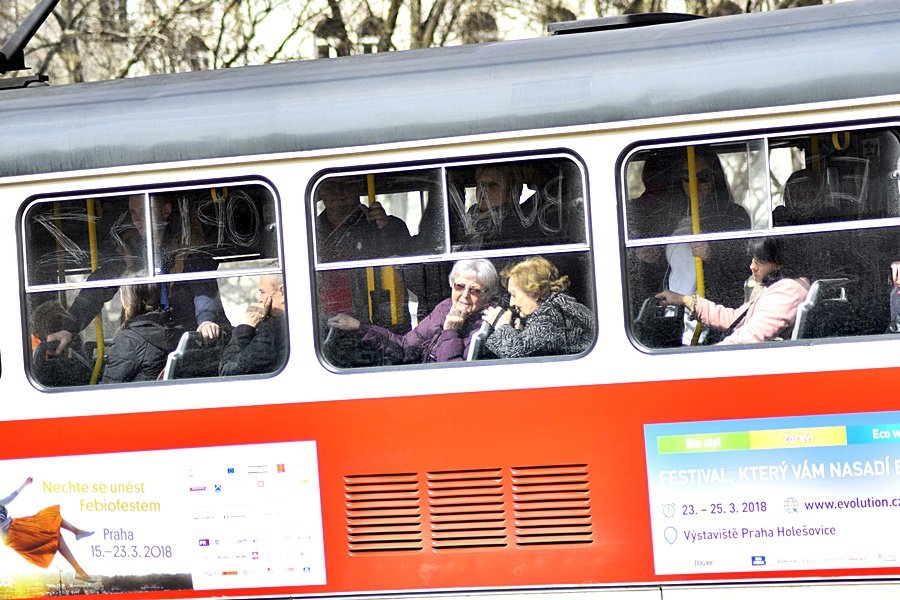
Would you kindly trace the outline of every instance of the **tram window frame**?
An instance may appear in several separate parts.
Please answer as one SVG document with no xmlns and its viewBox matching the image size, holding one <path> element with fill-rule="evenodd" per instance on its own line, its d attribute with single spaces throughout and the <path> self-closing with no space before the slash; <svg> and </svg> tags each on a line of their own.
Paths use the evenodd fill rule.
<svg viewBox="0 0 900 600">
<path fill-rule="evenodd" d="M 168 357 L 156 380 L 145 374 L 107 387 L 154 384 L 166 375 L 173 381 L 220 380 L 238 375 L 270 377 L 282 371 L 289 357 L 287 306 L 284 281 L 280 196 L 272 183 L 260 177 L 184 183 L 167 183 L 123 189 L 90 190 L 29 196 L 22 204 L 18 217 L 20 280 L 23 297 L 23 344 L 28 378 L 39 391 L 50 392 L 89 389 L 100 382 L 109 361 L 109 348 L 123 321 L 119 289 L 128 286 L 138 306 L 144 293 L 158 306 L 153 319 L 166 331 L 166 345 L 158 350 Z M 228 375 L 220 375 L 219 360 L 232 331 L 245 322 L 245 311 L 259 301 L 263 287 L 276 289 L 276 304 L 284 304 L 283 318 L 258 320 L 254 328 L 269 320 L 274 324 L 264 326 L 281 337 L 275 364 L 233 367 Z M 80 332 L 72 334 L 73 342 L 63 357 L 56 357 L 44 336 L 81 325 L 69 309 L 73 300 L 88 291 L 79 303 L 92 312 L 94 303 L 101 307 Z M 206 315 L 220 332 L 216 344 L 202 340 L 195 319 Z M 174 321 L 160 312 L 173 292 Z M 39 306 L 47 308 L 39 315 L 48 320 L 41 325 L 32 322 Z M 88 276 L 101 270 L 106 262 L 108 277 Z M 241 349 L 237 340 L 230 353 Z M 41 268 L 48 260 L 56 264 Z M 137 271 L 130 264 L 137 260 Z"/>
<path fill-rule="evenodd" d="M 794 334 L 796 318 L 785 329 L 786 339 L 776 336 L 780 344 L 796 335 L 807 344 L 882 336 L 894 316 L 887 317 L 888 289 L 879 290 L 889 271 L 890 260 L 900 260 L 900 187 L 896 175 L 900 158 L 900 123 L 890 121 L 881 123 L 824 125 L 802 130 L 769 132 L 702 139 L 686 139 L 661 143 L 636 143 L 620 155 L 618 188 L 626 327 L 631 343 L 644 353 L 664 353 L 709 349 L 684 347 L 690 335 L 676 323 L 682 307 L 662 307 L 651 301 L 650 282 L 657 280 L 650 267 L 662 254 L 662 262 L 672 264 L 662 251 L 674 254 L 676 248 L 696 247 L 689 254 L 705 253 L 704 264 L 717 249 L 749 239 L 774 238 L 777 244 L 794 248 L 802 271 L 825 292 L 809 295 L 827 299 L 818 303 L 819 309 L 803 308 L 804 322 Z M 636 214 L 655 214 L 652 202 L 638 211 L 635 202 L 648 198 L 636 181 L 641 175 L 640 161 L 655 155 L 652 173 L 675 172 L 674 161 L 667 158 L 669 166 L 661 168 L 660 156 L 675 152 L 687 156 L 687 148 L 703 149 L 755 142 L 765 148 L 764 175 L 767 185 L 761 219 L 755 217 L 753 228 L 734 231 L 679 231 L 670 227 L 671 234 L 641 236 Z M 786 212 L 782 195 L 790 176 L 805 170 L 822 172 L 812 200 L 813 212 Z M 813 327 L 806 310 L 823 310 L 827 300 L 846 298 L 844 323 L 834 316 L 829 326 Z M 827 249 L 828 261 L 812 261 L 810 247 Z M 793 160 L 793 168 L 781 166 L 780 180 L 773 173 L 776 154 L 781 162 Z M 742 268 L 747 276 L 744 301 L 750 300 L 752 280 L 748 266 Z M 826 212 L 823 219 L 815 214 L 841 202 L 843 212 Z M 765 346 L 768 341 L 754 341 L 754 347 Z M 784 215 L 801 215 L 789 222 Z M 749 265 L 751 256 L 745 255 L 742 263 Z M 655 188 L 674 190 L 675 184 Z M 671 283 L 669 265 L 664 276 Z M 735 336 L 726 343 L 747 337 Z M 735 308 L 744 302 L 726 304 Z M 869 253 L 867 244 L 875 248 Z"/>
<path fill-rule="evenodd" d="M 421 268 L 421 277 L 430 281 L 423 296 L 389 287 L 387 297 L 392 298 L 390 327 L 404 334 L 439 303 L 433 290 L 441 289 L 440 302 L 451 296 L 447 277 L 454 263 L 459 260 L 486 259 L 496 263 L 517 262 L 525 257 L 540 255 L 550 260 L 568 261 L 559 271 L 568 275 L 564 267 L 569 264 L 576 265 L 578 290 L 590 310 L 593 330 L 590 343 L 584 351 L 548 357 L 528 357 L 527 360 L 562 359 L 576 358 L 589 352 L 596 342 L 596 305 L 594 288 L 587 195 L 587 170 L 582 160 L 568 150 L 508 156 L 490 156 L 404 164 L 397 164 L 322 171 L 312 178 L 307 195 L 310 241 L 311 289 L 315 290 L 313 306 L 317 356 L 326 369 L 336 372 L 363 372 L 388 368 L 413 368 L 434 366 L 420 363 L 421 357 L 408 356 L 398 362 L 375 364 L 364 360 L 357 363 L 337 358 L 329 348 L 347 333 L 327 326 L 327 318 L 340 313 L 364 315 L 358 322 L 376 321 L 375 309 L 366 301 L 368 308 L 354 304 L 357 310 L 351 311 L 334 309 L 325 291 L 334 286 L 323 280 L 338 277 L 368 279 L 368 287 L 379 280 L 374 271 L 387 267 L 400 275 L 400 280 L 413 269 Z M 431 253 L 393 251 L 398 255 L 375 258 L 351 258 L 340 261 L 331 260 L 332 254 L 320 248 L 322 234 L 318 230 L 324 218 L 319 192 L 324 181 L 339 177 L 384 180 L 394 175 L 427 170 L 439 173 L 440 192 L 433 195 L 443 204 L 437 212 L 442 219 L 435 229 L 442 239 Z M 557 184 L 568 193 L 558 209 L 560 224 L 570 217 L 577 219 L 581 232 L 581 240 L 527 245 L 516 245 L 475 249 L 454 247 L 454 222 L 461 209 L 453 206 L 450 189 L 454 172 L 467 180 L 474 177 L 478 168 L 495 168 L 512 173 L 519 165 L 547 170 L 555 165 L 561 169 Z M 522 202 L 529 195 L 535 199 L 532 208 L 550 200 L 536 192 L 530 181 L 523 180 Z M 460 362 L 455 360 L 436 364 L 445 366 Z M 357 338 L 346 343 L 356 346 L 361 343 Z M 568 177 L 573 174 L 577 177 L 577 184 Z M 366 195 L 360 195 L 360 201 L 368 200 Z M 397 312 L 405 313 L 397 321 Z M 348 336 L 361 335 L 352 331 Z M 319 260 L 324 253 L 328 258 Z"/>
</svg>

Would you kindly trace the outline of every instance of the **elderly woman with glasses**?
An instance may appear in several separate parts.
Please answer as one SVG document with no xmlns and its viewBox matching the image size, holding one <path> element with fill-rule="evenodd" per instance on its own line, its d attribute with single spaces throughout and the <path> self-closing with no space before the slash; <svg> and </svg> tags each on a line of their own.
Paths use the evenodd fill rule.
<svg viewBox="0 0 900 600">
<path fill-rule="evenodd" d="M 501 277 L 509 293 L 509 308 L 495 307 L 486 309 L 483 320 L 493 328 L 484 346 L 496 357 L 505 358 L 575 354 L 585 351 L 592 342 L 594 328 L 591 310 L 564 292 L 569 287 L 569 276 L 560 276 L 558 268 L 542 256 L 528 258 L 503 270 Z"/>
<path fill-rule="evenodd" d="M 481 323 L 481 315 L 483 308 L 499 294 L 499 278 L 495 268 L 490 261 L 483 259 L 469 259 L 456 262 L 449 276 L 451 296 L 437 305 L 433 311 L 412 330 L 404 335 L 399 335 L 379 326 L 363 323 L 350 315 L 340 314 L 328 319 L 328 325 L 336 329 L 348 331 L 359 330 L 362 334 L 362 343 L 373 345 L 383 351 L 387 359 L 395 363 L 425 363 L 465 360 L 470 344 Z"/>
</svg>

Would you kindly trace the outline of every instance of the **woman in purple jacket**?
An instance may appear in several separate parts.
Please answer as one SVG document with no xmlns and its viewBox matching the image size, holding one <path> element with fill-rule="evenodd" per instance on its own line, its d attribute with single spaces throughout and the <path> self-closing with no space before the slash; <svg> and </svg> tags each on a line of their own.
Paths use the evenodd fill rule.
<svg viewBox="0 0 900 600">
<path fill-rule="evenodd" d="M 336 329 L 348 331 L 359 330 L 362 334 L 362 343 L 374 345 L 384 352 L 386 358 L 394 363 L 427 363 L 465 360 L 473 335 L 480 329 L 482 310 L 497 297 L 499 290 L 499 277 L 493 264 L 485 259 L 468 259 L 456 262 L 449 276 L 452 296 L 438 304 L 433 311 L 412 330 L 404 335 L 396 334 L 380 326 L 363 323 L 351 316 L 342 313 L 328 319 L 328 325 Z"/>
<path fill-rule="evenodd" d="M 663 305 L 683 305 L 691 312 L 691 316 L 712 327 L 726 331 L 726 336 L 719 344 L 741 344 L 767 341 L 788 333 L 795 320 L 798 307 L 806 298 L 810 285 L 809 281 L 793 272 L 791 258 L 785 250 L 783 238 L 765 238 L 752 241 L 750 247 L 752 257 L 750 271 L 757 285 L 748 302 L 738 308 L 729 308 L 712 302 L 696 295 L 683 295 L 667 290 L 656 295 Z"/>
</svg>

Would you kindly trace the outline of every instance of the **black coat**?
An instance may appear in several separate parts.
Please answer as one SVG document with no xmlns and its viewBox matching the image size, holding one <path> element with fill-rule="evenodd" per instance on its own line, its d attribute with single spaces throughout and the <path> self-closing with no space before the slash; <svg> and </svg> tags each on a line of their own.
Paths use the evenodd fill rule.
<svg viewBox="0 0 900 600">
<path fill-rule="evenodd" d="M 111 287 L 81 289 L 69 309 L 67 322 L 64 329 L 75 335 L 83 331 L 103 308 L 104 304 L 113 298 L 119 290 L 119 284 L 115 280 L 121 278 L 130 267 L 133 257 L 144 257 L 144 251 L 140 246 L 144 241 L 134 234 L 126 237 L 125 246 L 117 246 L 105 252 L 109 257 L 88 277 L 86 281 L 110 280 Z M 173 317 L 178 325 L 187 329 L 194 329 L 204 321 L 212 321 L 229 330 L 230 326 L 222 306 L 217 281 L 213 279 L 194 280 L 175 282 L 167 284 L 168 303 Z M 217 270 L 217 262 L 210 256 L 202 252 L 193 252 L 184 256 L 173 250 L 163 250 L 161 258 L 164 273 L 182 273 L 212 271 Z M 164 248 L 171 248 L 176 244 L 168 240 L 176 234 L 168 230 L 175 226 L 170 223 L 164 243 Z"/>
<path fill-rule="evenodd" d="M 169 312 L 152 312 L 132 318 L 114 337 L 107 359 L 107 364 L 103 374 L 102 383 L 106 384 L 136 381 L 156 380 L 164 367 L 169 353 L 175 349 L 184 329 L 176 325 Z"/>
<path fill-rule="evenodd" d="M 257 374 L 275 372 L 286 360 L 287 349 L 285 321 L 284 316 L 268 318 L 255 328 L 245 324 L 240 325 L 233 330 L 231 338 L 222 354 L 219 370 L 220 376 L 234 375 Z"/>
</svg>

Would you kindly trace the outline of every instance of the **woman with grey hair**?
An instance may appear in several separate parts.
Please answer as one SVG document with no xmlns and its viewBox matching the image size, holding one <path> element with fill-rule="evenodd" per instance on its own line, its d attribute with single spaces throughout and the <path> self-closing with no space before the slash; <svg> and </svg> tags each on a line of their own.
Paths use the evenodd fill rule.
<svg viewBox="0 0 900 600">
<path fill-rule="evenodd" d="M 404 335 L 396 334 L 382 327 L 364 323 L 349 315 L 339 314 L 328 320 L 328 325 L 336 329 L 348 331 L 359 330 L 362 334 L 362 342 L 373 345 L 383 351 L 387 359 L 395 363 L 426 363 L 464 360 L 472 338 L 480 327 L 482 310 L 497 297 L 499 290 L 499 278 L 493 263 L 484 259 L 467 259 L 456 262 L 449 276 L 451 296 L 437 305 L 433 311 L 412 330 Z"/>
</svg>

